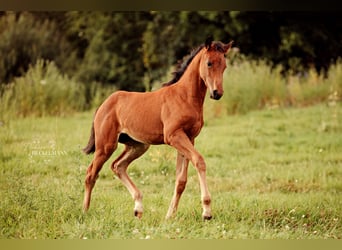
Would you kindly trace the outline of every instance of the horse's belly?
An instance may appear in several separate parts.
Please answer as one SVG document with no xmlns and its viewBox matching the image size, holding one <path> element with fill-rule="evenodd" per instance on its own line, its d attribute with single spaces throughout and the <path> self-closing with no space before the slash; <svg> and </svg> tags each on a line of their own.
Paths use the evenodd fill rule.
<svg viewBox="0 0 342 250">
<path fill-rule="evenodd" d="M 122 132 L 127 134 L 135 140 L 143 143 L 150 144 L 164 144 L 163 126 L 160 120 L 156 117 L 150 114 L 142 114 L 136 113 L 136 114 L 128 117 L 123 121 L 122 126 Z"/>
<path fill-rule="evenodd" d="M 135 130 L 129 129 L 123 129 L 121 133 L 127 134 L 128 136 L 137 141 L 146 144 L 152 144 L 156 145 L 160 144 L 164 144 L 164 137 L 162 133 L 163 132 L 157 132 L 159 131 L 136 129 Z"/>
</svg>

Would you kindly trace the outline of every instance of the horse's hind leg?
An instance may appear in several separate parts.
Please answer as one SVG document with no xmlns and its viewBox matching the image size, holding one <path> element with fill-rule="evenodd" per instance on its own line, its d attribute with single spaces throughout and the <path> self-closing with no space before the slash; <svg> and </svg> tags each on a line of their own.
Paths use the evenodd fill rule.
<svg viewBox="0 0 342 250">
<path fill-rule="evenodd" d="M 86 176 L 85 181 L 85 190 L 84 201 L 83 205 L 84 211 L 87 211 L 89 208 L 92 190 L 98 177 L 98 173 L 99 173 L 103 165 L 108 159 L 115 150 L 117 146 L 117 140 L 114 138 L 113 142 L 109 142 L 102 146 L 98 145 L 96 145 L 96 149 L 93 160 L 89 167 L 88 167 Z"/>
<path fill-rule="evenodd" d="M 187 180 L 188 166 L 189 160 L 185 158 L 182 154 L 178 152 L 177 158 L 176 175 L 176 180 L 174 194 L 169 207 L 166 217 L 166 219 L 168 219 L 176 213 L 178 206 L 179 201 L 182 194 L 186 186 Z"/>
<path fill-rule="evenodd" d="M 142 195 L 141 191 L 140 191 L 129 177 L 126 171 L 128 166 L 131 162 L 139 157 L 146 152 L 150 145 L 140 143 L 132 140 L 128 141 L 130 142 L 125 142 L 125 149 L 119 157 L 112 163 L 111 168 L 113 171 L 127 188 L 134 200 L 135 204 L 134 211 L 134 215 L 141 219 L 143 211 L 142 200 Z"/>
</svg>

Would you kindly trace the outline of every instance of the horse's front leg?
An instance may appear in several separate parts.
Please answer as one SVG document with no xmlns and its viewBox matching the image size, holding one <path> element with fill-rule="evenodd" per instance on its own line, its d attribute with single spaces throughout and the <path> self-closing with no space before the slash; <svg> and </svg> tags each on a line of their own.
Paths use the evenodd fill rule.
<svg viewBox="0 0 342 250">
<path fill-rule="evenodd" d="M 196 169 L 199 177 L 200 186 L 201 194 L 201 198 L 203 210 L 202 217 L 207 220 L 212 219 L 211 208 L 211 197 L 207 186 L 206 175 L 206 165 L 203 157 L 198 153 L 193 144 L 183 130 L 178 130 L 170 134 L 168 134 L 165 141 L 170 145 L 177 149 L 179 153 L 180 153 L 190 160 Z"/>
<path fill-rule="evenodd" d="M 182 154 L 178 152 L 177 158 L 176 173 L 176 178 L 174 194 L 172 199 L 167 213 L 166 218 L 167 219 L 173 216 L 177 210 L 179 201 L 182 194 L 186 186 L 187 180 L 188 166 L 189 160 L 182 155 Z"/>
</svg>

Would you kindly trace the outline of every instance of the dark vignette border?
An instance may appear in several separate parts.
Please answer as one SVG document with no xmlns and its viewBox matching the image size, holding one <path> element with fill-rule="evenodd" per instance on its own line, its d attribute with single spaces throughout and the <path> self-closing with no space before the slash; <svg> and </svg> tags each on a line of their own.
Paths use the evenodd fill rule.
<svg viewBox="0 0 342 250">
<path fill-rule="evenodd" d="M 160 10 L 168 11 L 185 10 L 229 10 L 252 11 L 266 10 L 273 11 L 293 11 L 297 10 L 306 11 L 331 11 L 342 10 L 340 1 L 332 0 L 316 1 L 318 0 L 126 0 L 122 1 L 114 0 L 61 0 L 57 1 L 37 0 L 0 0 L 0 10 L 52 10 L 56 11 L 61 10 L 92 10 L 115 11 L 137 11 Z"/>
</svg>

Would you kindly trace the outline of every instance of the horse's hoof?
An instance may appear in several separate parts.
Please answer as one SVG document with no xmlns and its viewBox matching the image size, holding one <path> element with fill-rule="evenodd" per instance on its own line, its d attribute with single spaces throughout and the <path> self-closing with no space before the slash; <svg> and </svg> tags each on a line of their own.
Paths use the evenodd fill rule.
<svg viewBox="0 0 342 250">
<path fill-rule="evenodd" d="M 203 220 L 211 220 L 212 218 L 212 216 L 210 215 L 204 215 L 203 218 Z"/>
<path fill-rule="evenodd" d="M 136 210 L 134 210 L 134 216 L 140 219 L 142 218 L 142 215 L 143 213 Z"/>
</svg>

